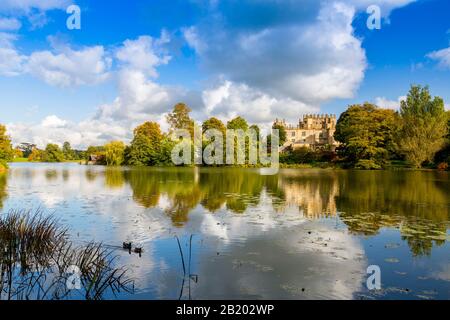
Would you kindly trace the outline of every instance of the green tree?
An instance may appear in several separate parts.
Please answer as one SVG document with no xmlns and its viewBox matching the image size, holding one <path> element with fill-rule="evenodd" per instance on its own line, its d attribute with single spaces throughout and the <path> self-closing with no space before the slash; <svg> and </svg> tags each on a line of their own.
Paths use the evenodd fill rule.
<svg viewBox="0 0 450 320">
<path fill-rule="evenodd" d="M 166 166 L 174 164 L 172 162 L 171 153 L 176 144 L 173 140 L 166 136 L 165 135 L 161 141 L 160 148 L 160 150 L 157 162 L 158 165 Z"/>
<path fill-rule="evenodd" d="M 225 137 L 226 128 L 222 121 L 214 117 L 211 117 L 203 122 L 202 127 L 202 131 L 204 134 L 207 130 L 214 129 L 215 129 L 221 132 Z"/>
<path fill-rule="evenodd" d="M 105 145 L 105 150 L 106 162 L 108 166 L 118 166 L 123 164 L 124 160 L 125 148 L 125 144 L 121 141 L 111 141 Z"/>
<path fill-rule="evenodd" d="M 379 108 L 369 103 L 361 105 L 351 105 L 340 117 L 336 126 L 335 139 L 342 144 L 339 148 L 339 154 L 344 157 L 347 163 L 355 167 L 365 169 L 377 169 L 382 167 L 390 156 L 393 149 L 393 136 L 395 131 L 396 119 L 396 113 L 392 110 Z"/>
<path fill-rule="evenodd" d="M 64 155 L 62 151 L 58 145 L 54 144 L 47 144 L 46 148 L 44 152 L 43 159 L 44 162 L 63 162 L 64 160 Z"/>
<path fill-rule="evenodd" d="M 67 160 L 74 160 L 75 156 L 74 150 L 72 150 L 70 143 L 66 141 L 67 142 L 64 142 L 62 150 L 65 158 Z"/>
<path fill-rule="evenodd" d="M 272 128 L 274 129 L 278 129 L 279 131 L 279 145 L 282 146 L 286 143 L 287 139 L 287 135 L 285 127 L 279 124 L 274 124 Z"/>
<path fill-rule="evenodd" d="M 428 87 L 412 86 L 408 94 L 406 101 L 401 101 L 400 118 L 400 126 L 396 136 L 397 148 L 399 152 L 404 155 L 406 159 L 417 168 L 421 167 L 424 162 L 431 162 L 436 154 L 445 144 L 445 137 L 448 133 L 448 119 L 445 111 L 443 98 L 437 97 L 431 97 Z"/>
<path fill-rule="evenodd" d="M 239 116 L 227 122 L 227 129 L 237 130 L 240 129 L 244 131 L 247 131 L 249 128 L 249 126 L 246 120 L 243 118 Z"/>
<path fill-rule="evenodd" d="M 14 152 L 12 148 L 11 141 L 10 137 L 6 134 L 6 127 L 2 125 L 0 125 L 0 171 L 4 170 L 7 166 L 7 162 L 12 160 L 14 156 Z"/>
<path fill-rule="evenodd" d="M 147 122 L 137 127 L 134 131 L 134 137 L 130 146 L 126 148 L 125 155 L 126 163 L 130 165 L 143 166 L 149 166 L 158 164 L 160 159 L 161 143 L 164 137 L 161 132 L 159 124 L 152 122 Z"/>
</svg>

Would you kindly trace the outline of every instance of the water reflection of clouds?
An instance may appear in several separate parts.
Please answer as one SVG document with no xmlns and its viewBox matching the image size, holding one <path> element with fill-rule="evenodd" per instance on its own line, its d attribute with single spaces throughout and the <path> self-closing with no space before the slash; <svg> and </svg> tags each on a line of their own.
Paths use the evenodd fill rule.
<svg viewBox="0 0 450 320">
<path fill-rule="evenodd" d="M 359 236 L 359 231 L 373 231 L 372 236 L 377 236 L 377 230 L 392 219 L 391 214 L 361 214 L 377 204 L 370 196 L 373 192 L 362 186 L 352 187 L 345 173 L 325 172 L 322 178 L 316 173 L 290 171 L 277 177 L 261 177 L 246 171 L 241 175 L 225 172 L 211 173 L 207 171 L 194 174 L 188 170 L 163 172 L 106 170 L 101 167 L 88 167 L 71 164 L 59 165 L 38 165 L 34 167 L 12 166 L 8 183 L 9 197 L 5 207 L 9 208 L 26 205 L 34 208 L 39 204 L 61 216 L 81 240 L 95 240 L 118 246 L 124 241 L 132 241 L 143 245 L 145 252 L 142 258 L 119 251 L 121 258 L 132 270 L 142 297 L 176 298 L 179 288 L 181 263 L 174 236 L 185 237 L 195 233 L 195 271 L 201 279 L 193 288 L 194 298 L 336 298 L 343 299 L 352 298 L 354 293 L 361 291 L 367 259 L 357 236 L 349 235 L 345 229 L 337 229 L 325 221 L 315 221 L 314 218 L 336 215 L 338 209 L 348 208 L 358 212 L 341 215 L 341 220 Z M 448 267 L 433 271 L 433 278 L 448 282 Z M 410 196 L 397 204 L 386 194 L 386 204 L 395 208 L 409 201 Z M 378 177 L 372 187 L 378 192 Z M 441 195 L 437 193 L 437 202 L 442 203 Z"/>
</svg>

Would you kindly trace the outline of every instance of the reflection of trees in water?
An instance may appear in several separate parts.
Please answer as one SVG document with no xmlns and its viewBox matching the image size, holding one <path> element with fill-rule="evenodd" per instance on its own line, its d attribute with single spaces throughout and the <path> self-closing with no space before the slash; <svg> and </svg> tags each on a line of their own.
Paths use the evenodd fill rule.
<svg viewBox="0 0 450 320">
<path fill-rule="evenodd" d="M 62 176 L 64 181 L 68 181 L 70 177 L 70 171 L 66 169 L 65 168 L 62 172 Z"/>
<path fill-rule="evenodd" d="M 94 169 L 88 168 L 85 172 L 85 176 L 87 180 L 92 182 L 95 181 L 99 174 L 99 171 L 98 171 Z"/>
<path fill-rule="evenodd" d="M 434 243 L 438 245 L 445 242 L 450 210 L 448 195 L 450 184 L 448 175 L 435 172 L 401 171 L 349 171 L 315 170 L 285 170 L 277 176 L 262 176 L 255 170 L 229 169 L 208 169 L 178 168 L 160 169 L 136 168 L 125 172 L 121 175 L 115 171 L 106 171 L 107 185 L 111 187 L 123 183 L 123 179 L 132 187 L 134 201 L 147 208 L 151 208 L 160 204 L 162 194 L 168 197 L 169 203 L 165 210 L 172 220 L 174 226 L 183 226 L 188 220 L 189 213 L 199 204 L 212 213 L 224 207 L 233 213 L 244 213 L 248 208 L 260 205 L 262 192 L 266 192 L 272 201 L 273 211 L 284 212 L 288 206 L 296 206 L 307 218 L 317 218 L 335 215 L 339 210 L 341 219 L 353 233 L 367 235 L 376 235 L 382 227 L 401 228 L 401 234 L 409 244 L 414 254 L 428 254 Z"/>
<path fill-rule="evenodd" d="M 124 171 L 120 168 L 113 168 L 109 167 L 105 169 L 105 185 L 110 188 L 114 189 L 115 188 L 120 188 L 125 184 L 125 180 Z"/>
<path fill-rule="evenodd" d="M 406 241 L 415 255 L 430 255 L 433 245 L 443 245 L 446 240 L 446 231 L 449 225 L 450 210 L 448 192 L 450 186 L 447 174 L 436 172 L 406 171 L 391 172 L 355 171 L 357 172 L 344 172 L 339 180 L 340 192 L 336 200 L 338 208 L 342 212 L 340 217 L 348 226 L 350 231 L 358 234 L 371 235 L 377 234 L 382 227 L 399 228 L 403 239 Z"/>
<path fill-rule="evenodd" d="M 49 181 L 53 181 L 57 179 L 58 177 L 58 171 L 54 169 L 49 169 L 45 170 L 45 176 L 48 182 Z"/>
<path fill-rule="evenodd" d="M 3 202 L 7 197 L 7 174 L 5 173 L 1 174 L 0 175 L 0 208 L 4 207 L 3 206 Z"/>
</svg>

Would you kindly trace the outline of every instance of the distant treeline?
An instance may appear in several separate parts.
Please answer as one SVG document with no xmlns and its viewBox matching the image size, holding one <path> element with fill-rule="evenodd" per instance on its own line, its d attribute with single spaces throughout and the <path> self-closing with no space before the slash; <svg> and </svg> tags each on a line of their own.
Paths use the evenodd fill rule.
<svg viewBox="0 0 450 320">
<path fill-rule="evenodd" d="M 445 111 L 443 98 L 431 96 L 428 87 L 412 86 L 405 101 L 401 101 L 400 110 L 383 109 L 369 103 L 358 105 L 351 105 L 338 119 L 334 137 L 340 144 L 336 151 L 327 146 L 314 150 L 306 148 L 285 150 L 280 156 L 280 163 L 291 166 L 300 165 L 333 166 L 347 168 L 378 169 L 396 166 L 420 168 L 424 167 L 448 170 L 450 163 L 450 111 Z M 22 144 L 13 150 L 11 142 L 4 126 L 0 126 L 0 169 L 7 167 L 6 163 L 15 158 L 26 158 L 30 161 L 57 162 L 77 160 L 112 166 L 124 165 L 137 166 L 172 166 L 171 151 L 178 142 L 171 139 L 171 133 L 176 129 L 186 129 L 193 137 L 196 124 L 190 116 L 191 109 L 183 103 L 178 103 L 167 117 L 170 128 L 168 133 L 163 133 L 158 123 L 149 121 L 134 129 L 134 137 L 129 145 L 121 141 L 112 141 L 102 146 L 91 146 L 84 151 L 73 150 L 69 142 L 65 142 L 62 148 L 55 144 L 48 144 L 43 151 L 31 144 Z M 200 130 L 204 133 L 210 129 L 216 129 L 225 136 L 228 129 L 248 131 L 253 128 L 259 135 L 260 129 L 255 125 L 249 125 L 245 119 L 239 116 L 225 123 L 213 116 L 202 123 Z M 274 126 L 279 132 L 280 147 L 286 142 L 286 130 L 281 126 Z M 203 147 L 212 142 L 214 138 L 207 139 L 203 135 Z M 248 142 L 245 148 L 248 157 Z"/>
</svg>

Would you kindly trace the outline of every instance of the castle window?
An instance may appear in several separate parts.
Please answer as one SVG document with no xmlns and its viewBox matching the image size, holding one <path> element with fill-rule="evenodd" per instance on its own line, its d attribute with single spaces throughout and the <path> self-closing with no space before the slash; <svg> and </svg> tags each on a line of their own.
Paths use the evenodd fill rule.
<svg viewBox="0 0 450 320">
<path fill-rule="evenodd" d="M 306 136 L 306 132 L 304 130 L 302 133 L 303 138 L 304 137 Z"/>
<path fill-rule="evenodd" d="M 294 130 L 291 134 L 292 137 L 295 137 L 295 132 Z"/>
</svg>

